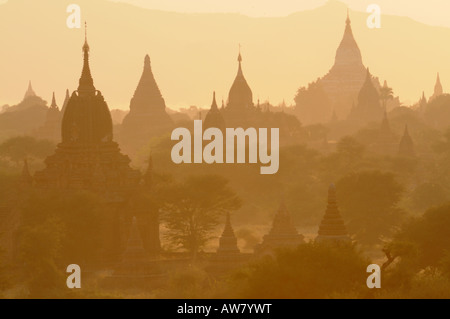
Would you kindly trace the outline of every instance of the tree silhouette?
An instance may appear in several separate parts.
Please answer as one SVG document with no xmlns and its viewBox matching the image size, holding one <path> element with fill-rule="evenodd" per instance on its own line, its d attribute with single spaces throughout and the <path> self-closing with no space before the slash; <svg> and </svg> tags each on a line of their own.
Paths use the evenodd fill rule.
<svg viewBox="0 0 450 319">
<path fill-rule="evenodd" d="M 164 190 L 162 196 L 163 203 L 162 208 L 162 219 L 165 223 L 168 229 L 166 237 L 171 244 L 178 247 L 182 247 L 192 253 L 194 260 L 198 251 L 211 238 L 211 234 L 218 224 L 223 213 L 240 207 L 240 200 L 232 190 L 227 185 L 228 181 L 223 177 L 216 175 L 202 175 L 200 176 L 191 176 L 182 182 L 172 185 Z"/>
</svg>

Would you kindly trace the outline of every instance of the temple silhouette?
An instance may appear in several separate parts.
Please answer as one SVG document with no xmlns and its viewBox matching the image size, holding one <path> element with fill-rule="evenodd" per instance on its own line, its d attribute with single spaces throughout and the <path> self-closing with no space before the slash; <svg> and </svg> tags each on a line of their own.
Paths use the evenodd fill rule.
<svg viewBox="0 0 450 319">
<path fill-rule="evenodd" d="M 126 148 L 130 152 L 134 152 L 145 146 L 152 137 L 160 136 L 165 133 L 170 133 L 174 126 L 173 121 L 166 112 L 166 105 L 155 79 L 151 68 L 150 57 L 146 55 L 144 61 L 144 68 L 139 82 L 130 103 L 129 112 L 124 118 L 121 126 L 120 137 L 121 145 Z"/>
<path fill-rule="evenodd" d="M 317 92 L 316 94 L 322 95 L 322 101 L 319 105 L 297 104 L 296 111 L 302 123 L 312 124 L 315 123 L 326 123 L 331 118 L 342 120 L 347 119 L 352 114 L 351 119 L 366 122 L 368 114 L 358 113 L 355 114 L 352 107 L 359 98 L 361 90 L 366 91 L 369 85 L 379 92 L 381 86 L 378 78 L 369 74 L 367 68 L 363 63 L 361 52 L 353 35 L 350 18 L 347 12 L 343 37 L 336 51 L 335 60 L 333 65 L 327 74 L 313 82 L 313 86 Z M 391 109 L 399 105 L 399 101 L 397 97 L 393 100 L 388 102 L 388 109 Z M 377 117 L 370 117 L 370 120 L 377 120 L 382 119 Z M 360 119 L 358 115 L 362 116 Z"/>
</svg>

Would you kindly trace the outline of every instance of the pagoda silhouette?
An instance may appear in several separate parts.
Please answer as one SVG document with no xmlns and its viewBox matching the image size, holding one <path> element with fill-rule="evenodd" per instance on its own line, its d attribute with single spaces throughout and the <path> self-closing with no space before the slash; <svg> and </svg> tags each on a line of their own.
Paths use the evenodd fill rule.
<svg viewBox="0 0 450 319">
<path fill-rule="evenodd" d="M 158 136 L 170 132 L 174 125 L 172 120 L 166 112 L 166 105 L 155 79 L 151 68 L 150 57 L 146 55 L 144 61 L 144 68 L 140 80 L 133 96 L 130 102 L 130 111 L 124 118 L 121 126 L 120 137 L 121 146 L 133 153 L 143 146 L 148 144 L 152 137 Z"/>
<path fill-rule="evenodd" d="M 127 201 L 137 186 L 141 178 L 140 172 L 131 168 L 129 157 L 121 153 L 117 143 L 113 139 L 113 132 L 111 116 L 108 106 L 102 94 L 95 88 L 89 65 L 89 47 L 86 36 L 85 42 L 82 48 L 84 57 L 81 78 L 80 76 L 78 89 L 74 91 L 67 102 L 62 119 L 61 134 L 62 140 L 57 146 L 55 153 L 47 157 L 45 161 L 46 166 L 43 170 L 36 172 L 33 178 L 36 188 L 43 190 L 55 190 L 69 193 L 79 190 L 91 191 L 99 195 L 104 204 L 111 209 L 110 220 L 105 221 L 106 237 L 111 239 L 106 248 L 107 254 L 118 254 L 125 242 L 123 234 L 127 223 L 121 224 L 120 220 L 126 216 Z"/>
</svg>

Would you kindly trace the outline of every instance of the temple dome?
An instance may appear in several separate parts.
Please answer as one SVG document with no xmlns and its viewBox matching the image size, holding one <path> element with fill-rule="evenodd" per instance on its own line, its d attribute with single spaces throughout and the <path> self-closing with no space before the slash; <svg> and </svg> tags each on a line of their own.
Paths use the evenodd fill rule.
<svg viewBox="0 0 450 319">
<path fill-rule="evenodd" d="M 238 61 L 239 65 L 238 68 L 238 72 L 234 81 L 230 89 L 228 99 L 228 103 L 227 108 L 245 108 L 253 106 L 253 101 L 252 92 L 243 74 L 241 63 L 242 59 L 240 52 L 238 56 Z"/>
<path fill-rule="evenodd" d="M 62 142 L 96 143 L 112 141 L 113 134 L 112 121 L 109 109 L 100 91 L 95 89 L 89 66 L 89 46 L 86 40 L 83 46 L 84 60 L 82 72 L 79 82 L 78 90 L 74 91 L 71 96 L 64 111 L 62 123 Z"/>
</svg>

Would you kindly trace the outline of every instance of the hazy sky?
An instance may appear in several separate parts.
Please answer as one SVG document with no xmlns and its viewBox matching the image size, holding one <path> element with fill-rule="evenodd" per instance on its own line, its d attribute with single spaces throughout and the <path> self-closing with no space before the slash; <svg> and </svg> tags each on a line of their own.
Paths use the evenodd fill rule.
<svg viewBox="0 0 450 319">
<path fill-rule="evenodd" d="M 111 0 L 113 1 L 126 2 L 148 8 L 168 11 L 185 12 L 228 12 L 239 13 L 251 16 L 283 16 L 295 12 L 315 8 L 324 4 L 328 0 Z M 348 4 L 351 9 L 360 11 L 364 11 L 369 4 L 378 4 L 384 13 L 402 16 L 407 16 L 413 19 L 427 24 L 450 27 L 450 20 L 448 17 L 450 13 L 450 0 L 341 0 L 341 2 Z"/>
</svg>

